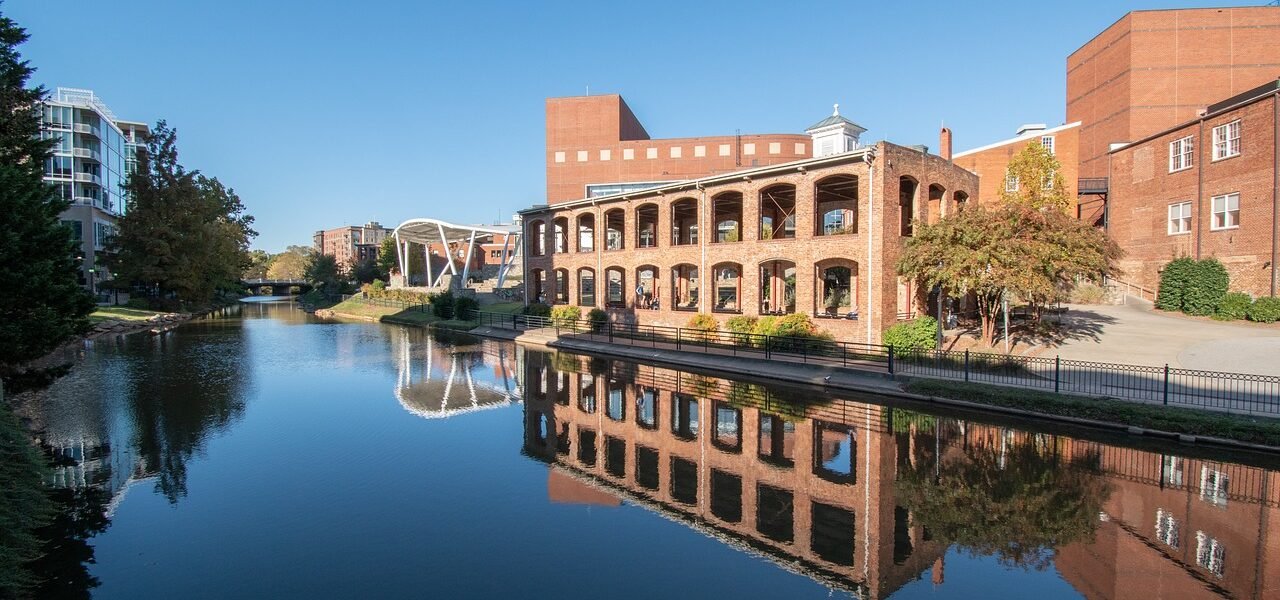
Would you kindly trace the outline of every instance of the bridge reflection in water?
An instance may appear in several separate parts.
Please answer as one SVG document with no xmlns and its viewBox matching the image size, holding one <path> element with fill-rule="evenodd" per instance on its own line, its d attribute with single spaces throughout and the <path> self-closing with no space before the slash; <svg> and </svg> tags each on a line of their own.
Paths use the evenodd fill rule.
<svg viewBox="0 0 1280 600">
<path fill-rule="evenodd" d="M 520 402 L 522 394 L 518 377 L 518 353 L 512 344 L 443 331 L 436 332 L 400 327 L 392 331 L 392 351 L 396 361 L 397 377 L 395 396 L 405 410 L 428 419 L 445 418 L 466 413 L 497 408 Z M 489 369 L 492 377 L 476 377 L 475 369 Z"/>
<path fill-rule="evenodd" d="M 945 556 L 950 546 L 1015 567 L 1054 570 L 1078 592 L 1089 598 L 1280 598 L 1280 481 L 1266 469 L 941 417 L 808 393 L 803 399 L 787 391 L 649 366 L 528 350 L 524 351 L 524 453 L 550 464 L 548 491 L 552 501 L 606 505 L 633 504 L 859 598 L 883 598 L 927 574 L 934 586 L 945 586 Z"/>
</svg>

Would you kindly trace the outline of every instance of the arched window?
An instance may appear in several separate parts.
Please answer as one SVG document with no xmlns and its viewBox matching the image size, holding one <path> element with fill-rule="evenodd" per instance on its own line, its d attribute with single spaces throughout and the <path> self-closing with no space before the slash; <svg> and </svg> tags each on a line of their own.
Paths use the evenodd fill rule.
<svg viewBox="0 0 1280 600">
<path fill-rule="evenodd" d="M 579 252 L 590 252 L 594 250 L 595 216 L 590 213 L 583 213 L 577 217 L 578 243 L 577 248 Z"/>
<path fill-rule="evenodd" d="M 636 217 L 636 226 L 637 230 L 636 245 L 639 248 L 645 248 L 656 247 L 658 244 L 657 234 L 658 220 L 658 206 L 652 203 L 639 206 L 635 211 Z"/>
<path fill-rule="evenodd" d="M 533 302 L 542 303 L 546 303 L 547 299 L 546 294 L 546 275 L 544 269 L 531 269 L 532 287 L 531 289 Z"/>
<path fill-rule="evenodd" d="M 816 235 L 822 236 L 831 235 L 854 234 L 858 233 L 858 177 L 850 175 L 834 175 L 815 182 L 815 195 Z"/>
<path fill-rule="evenodd" d="M 909 176 L 901 176 L 899 183 L 900 232 L 901 236 L 912 236 L 915 207 L 915 203 L 918 186 L 918 182 L 913 178 Z"/>
<path fill-rule="evenodd" d="M 552 248 L 554 253 L 565 253 L 569 252 L 568 241 L 568 217 L 558 217 L 553 220 L 553 244 Z"/>
<path fill-rule="evenodd" d="M 945 196 L 945 188 L 937 184 L 931 184 L 928 189 L 928 195 L 927 220 L 931 223 L 935 223 L 942 217 L 943 203 L 943 199 Z"/>
<path fill-rule="evenodd" d="M 625 214 L 624 209 L 618 208 L 605 212 L 605 232 L 606 236 L 605 245 L 605 250 L 620 250 L 624 248 Z"/>
<path fill-rule="evenodd" d="M 569 277 L 568 270 L 563 268 L 554 270 L 554 304 L 569 304 Z"/>
<path fill-rule="evenodd" d="M 790 261 L 780 260 L 772 260 L 760 264 L 760 273 L 759 314 L 787 314 L 794 313 L 796 309 L 796 264 Z"/>
<path fill-rule="evenodd" d="M 626 283 L 625 272 L 620 267 L 610 267 L 605 270 L 606 284 L 606 306 L 620 308 L 626 308 Z"/>
<path fill-rule="evenodd" d="M 689 264 L 683 264 L 672 267 L 672 291 L 671 296 L 674 310 L 697 311 L 699 306 L 699 274 L 697 266 Z"/>
<path fill-rule="evenodd" d="M 958 214 L 966 208 L 969 197 L 967 193 L 963 191 L 956 191 L 953 195 L 954 212 Z"/>
<path fill-rule="evenodd" d="M 546 223 L 540 220 L 537 220 L 530 223 L 530 228 L 533 233 L 530 242 L 530 256 L 544 256 L 546 248 Z"/>
<path fill-rule="evenodd" d="M 759 194 L 760 240 L 783 239 L 790 239 L 795 238 L 796 190 L 795 186 L 788 184 L 779 184 L 762 189 Z"/>
<path fill-rule="evenodd" d="M 729 243 L 741 241 L 742 237 L 742 193 L 730 191 L 719 194 L 712 199 L 713 215 L 713 220 L 715 227 L 715 234 L 712 240 L 713 243 Z"/>
<path fill-rule="evenodd" d="M 635 305 L 636 309 L 658 309 L 660 305 L 660 294 L 658 284 L 658 268 L 650 265 L 637 268 L 636 273 L 637 279 Z"/>
<path fill-rule="evenodd" d="M 818 262 L 816 266 L 817 272 L 815 296 L 816 307 L 815 314 L 826 317 L 839 318 L 856 318 L 857 313 L 858 275 L 858 263 L 844 259 L 832 259 Z"/>
<path fill-rule="evenodd" d="M 593 270 L 589 268 L 581 268 L 578 273 L 578 303 L 580 306 L 593 307 L 596 305 L 595 291 L 595 275 Z"/>
<path fill-rule="evenodd" d="M 698 204 L 695 198 L 682 198 L 672 203 L 671 207 L 672 239 L 672 245 L 696 245 L 698 241 Z"/>
<path fill-rule="evenodd" d="M 722 263 L 713 267 L 714 289 L 712 312 L 741 312 L 741 266 L 736 263 Z"/>
</svg>

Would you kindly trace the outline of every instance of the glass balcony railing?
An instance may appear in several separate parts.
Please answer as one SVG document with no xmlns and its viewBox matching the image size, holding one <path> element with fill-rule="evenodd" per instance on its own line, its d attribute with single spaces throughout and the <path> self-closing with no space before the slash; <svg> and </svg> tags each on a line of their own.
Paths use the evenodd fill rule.
<svg viewBox="0 0 1280 600">
<path fill-rule="evenodd" d="M 86 148 L 73 148 L 73 155 L 78 158 L 88 158 L 100 162 L 102 157 L 98 151 Z"/>
<path fill-rule="evenodd" d="M 95 137 L 100 137 L 100 133 L 98 128 L 87 124 L 79 123 L 74 125 L 73 129 L 76 133 L 87 134 L 91 135 Z"/>
<path fill-rule="evenodd" d="M 92 173 L 79 172 L 74 175 L 75 181 L 85 183 L 92 183 L 101 185 L 101 177 Z"/>
</svg>

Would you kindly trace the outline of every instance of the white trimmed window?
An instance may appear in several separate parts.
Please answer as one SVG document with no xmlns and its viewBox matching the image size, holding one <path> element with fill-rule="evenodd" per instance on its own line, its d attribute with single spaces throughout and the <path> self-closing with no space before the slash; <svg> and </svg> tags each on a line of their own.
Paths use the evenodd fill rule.
<svg viewBox="0 0 1280 600">
<path fill-rule="evenodd" d="M 1180 525 L 1172 514 L 1161 508 L 1157 510 L 1155 531 L 1157 539 L 1174 549 L 1179 548 L 1180 538 Z"/>
<path fill-rule="evenodd" d="M 1239 192 L 1212 197 L 1212 222 L 1211 227 L 1213 230 L 1239 228 Z"/>
<path fill-rule="evenodd" d="M 1240 154 L 1241 148 L 1240 136 L 1241 128 L 1241 122 L 1237 120 L 1213 128 L 1212 132 L 1213 138 L 1213 159 L 1217 160 L 1232 157 Z"/>
<path fill-rule="evenodd" d="M 658 152 L 657 148 L 646 148 L 646 159 L 656 159 L 658 156 Z"/>
<path fill-rule="evenodd" d="M 1168 235 L 1174 235 L 1185 234 L 1190 233 L 1191 229 L 1192 209 L 1192 203 L 1188 201 L 1179 203 L 1170 204 L 1168 208 Z"/>
<path fill-rule="evenodd" d="M 628 148 L 623 150 L 623 154 L 622 156 L 623 160 L 634 160 L 634 149 Z"/>
<path fill-rule="evenodd" d="M 1191 168 L 1194 164 L 1194 150 L 1193 135 L 1170 142 L 1169 157 L 1169 172 L 1173 172 Z"/>
<path fill-rule="evenodd" d="M 677 159 L 682 157 L 682 148 L 678 146 L 674 146 L 670 148 L 669 153 L 670 158 Z"/>
<path fill-rule="evenodd" d="M 1219 577 L 1223 576 L 1225 552 L 1221 543 L 1217 540 L 1208 536 L 1202 531 L 1197 531 L 1196 536 L 1197 540 L 1196 559 L 1197 564 Z"/>
<path fill-rule="evenodd" d="M 699 145 L 694 147 L 694 157 L 706 157 L 706 146 Z"/>
<path fill-rule="evenodd" d="M 743 155 L 755 155 L 755 143 L 747 143 L 743 145 Z"/>
<path fill-rule="evenodd" d="M 585 150 L 577 151 L 577 162 L 584 162 L 588 161 L 589 152 Z"/>
<path fill-rule="evenodd" d="M 1055 174 L 1051 173 L 1046 175 L 1042 184 L 1042 190 L 1052 190 L 1054 187 L 1054 182 Z"/>
<path fill-rule="evenodd" d="M 558 163 L 562 163 L 566 162 L 566 153 L 563 151 L 558 151 L 554 153 L 554 162 Z"/>
<path fill-rule="evenodd" d="M 1050 155 L 1055 155 L 1055 140 L 1054 136 L 1041 136 L 1041 145 L 1047 150 Z"/>
<path fill-rule="evenodd" d="M 1011 175 L 1006 177 L 1006 181 L 1005 190 L 1008 192 L 1015 192 L 1019 190 L 1019 181 L 1017 177 Z"/>
<path fill-rule="evenodd" d="M 768 154 L 781 154 L 781 143 L 777 142 L 770 142 L 768 148 Z"/>
<path fill-rule="evenodd" d="M 599 161 L 607 161 L 611 160 L 612 154 L 610 149 L 603 149 L 599 151 Z"/>
<path fill-rule="evenodd" d="M 805 143 L 795 143 L 794 148 L 794 153 L 798 155 L 804 155 L 806 150 L 805 149 Z"/>
<path fill-rule="evenodd" d="M 730 144 L 720 144 L 718 150 L 719 156 L 730 156 Z"/>
</svg>

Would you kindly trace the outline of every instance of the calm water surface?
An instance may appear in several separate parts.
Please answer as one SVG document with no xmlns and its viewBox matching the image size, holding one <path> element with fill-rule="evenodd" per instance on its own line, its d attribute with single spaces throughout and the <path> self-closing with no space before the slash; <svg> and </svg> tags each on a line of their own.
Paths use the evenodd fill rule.
<svg viewBox="0 0 1280 600">
<path fill-rule="evenodd" d="M 254 303 L 167 333 L 93 342 L 72 374 L 27 400 L 23 411 L 46 429 L 49 446 L 63 460 L 53 481 L 65 494 L 66 553 L 48 560 L 49 596 L 89 593 L 100 598 L 530 597 L 935 598 L 1267 598 L 1280 596 L 1280 483 L 1269 469 L 1190 455 L 1185 447 L 1141 449 L 793 390 L 621 362 L 519 349 L 511 344 L 382 325 L 319 323 L 287 303 Z"/>
</svg>

